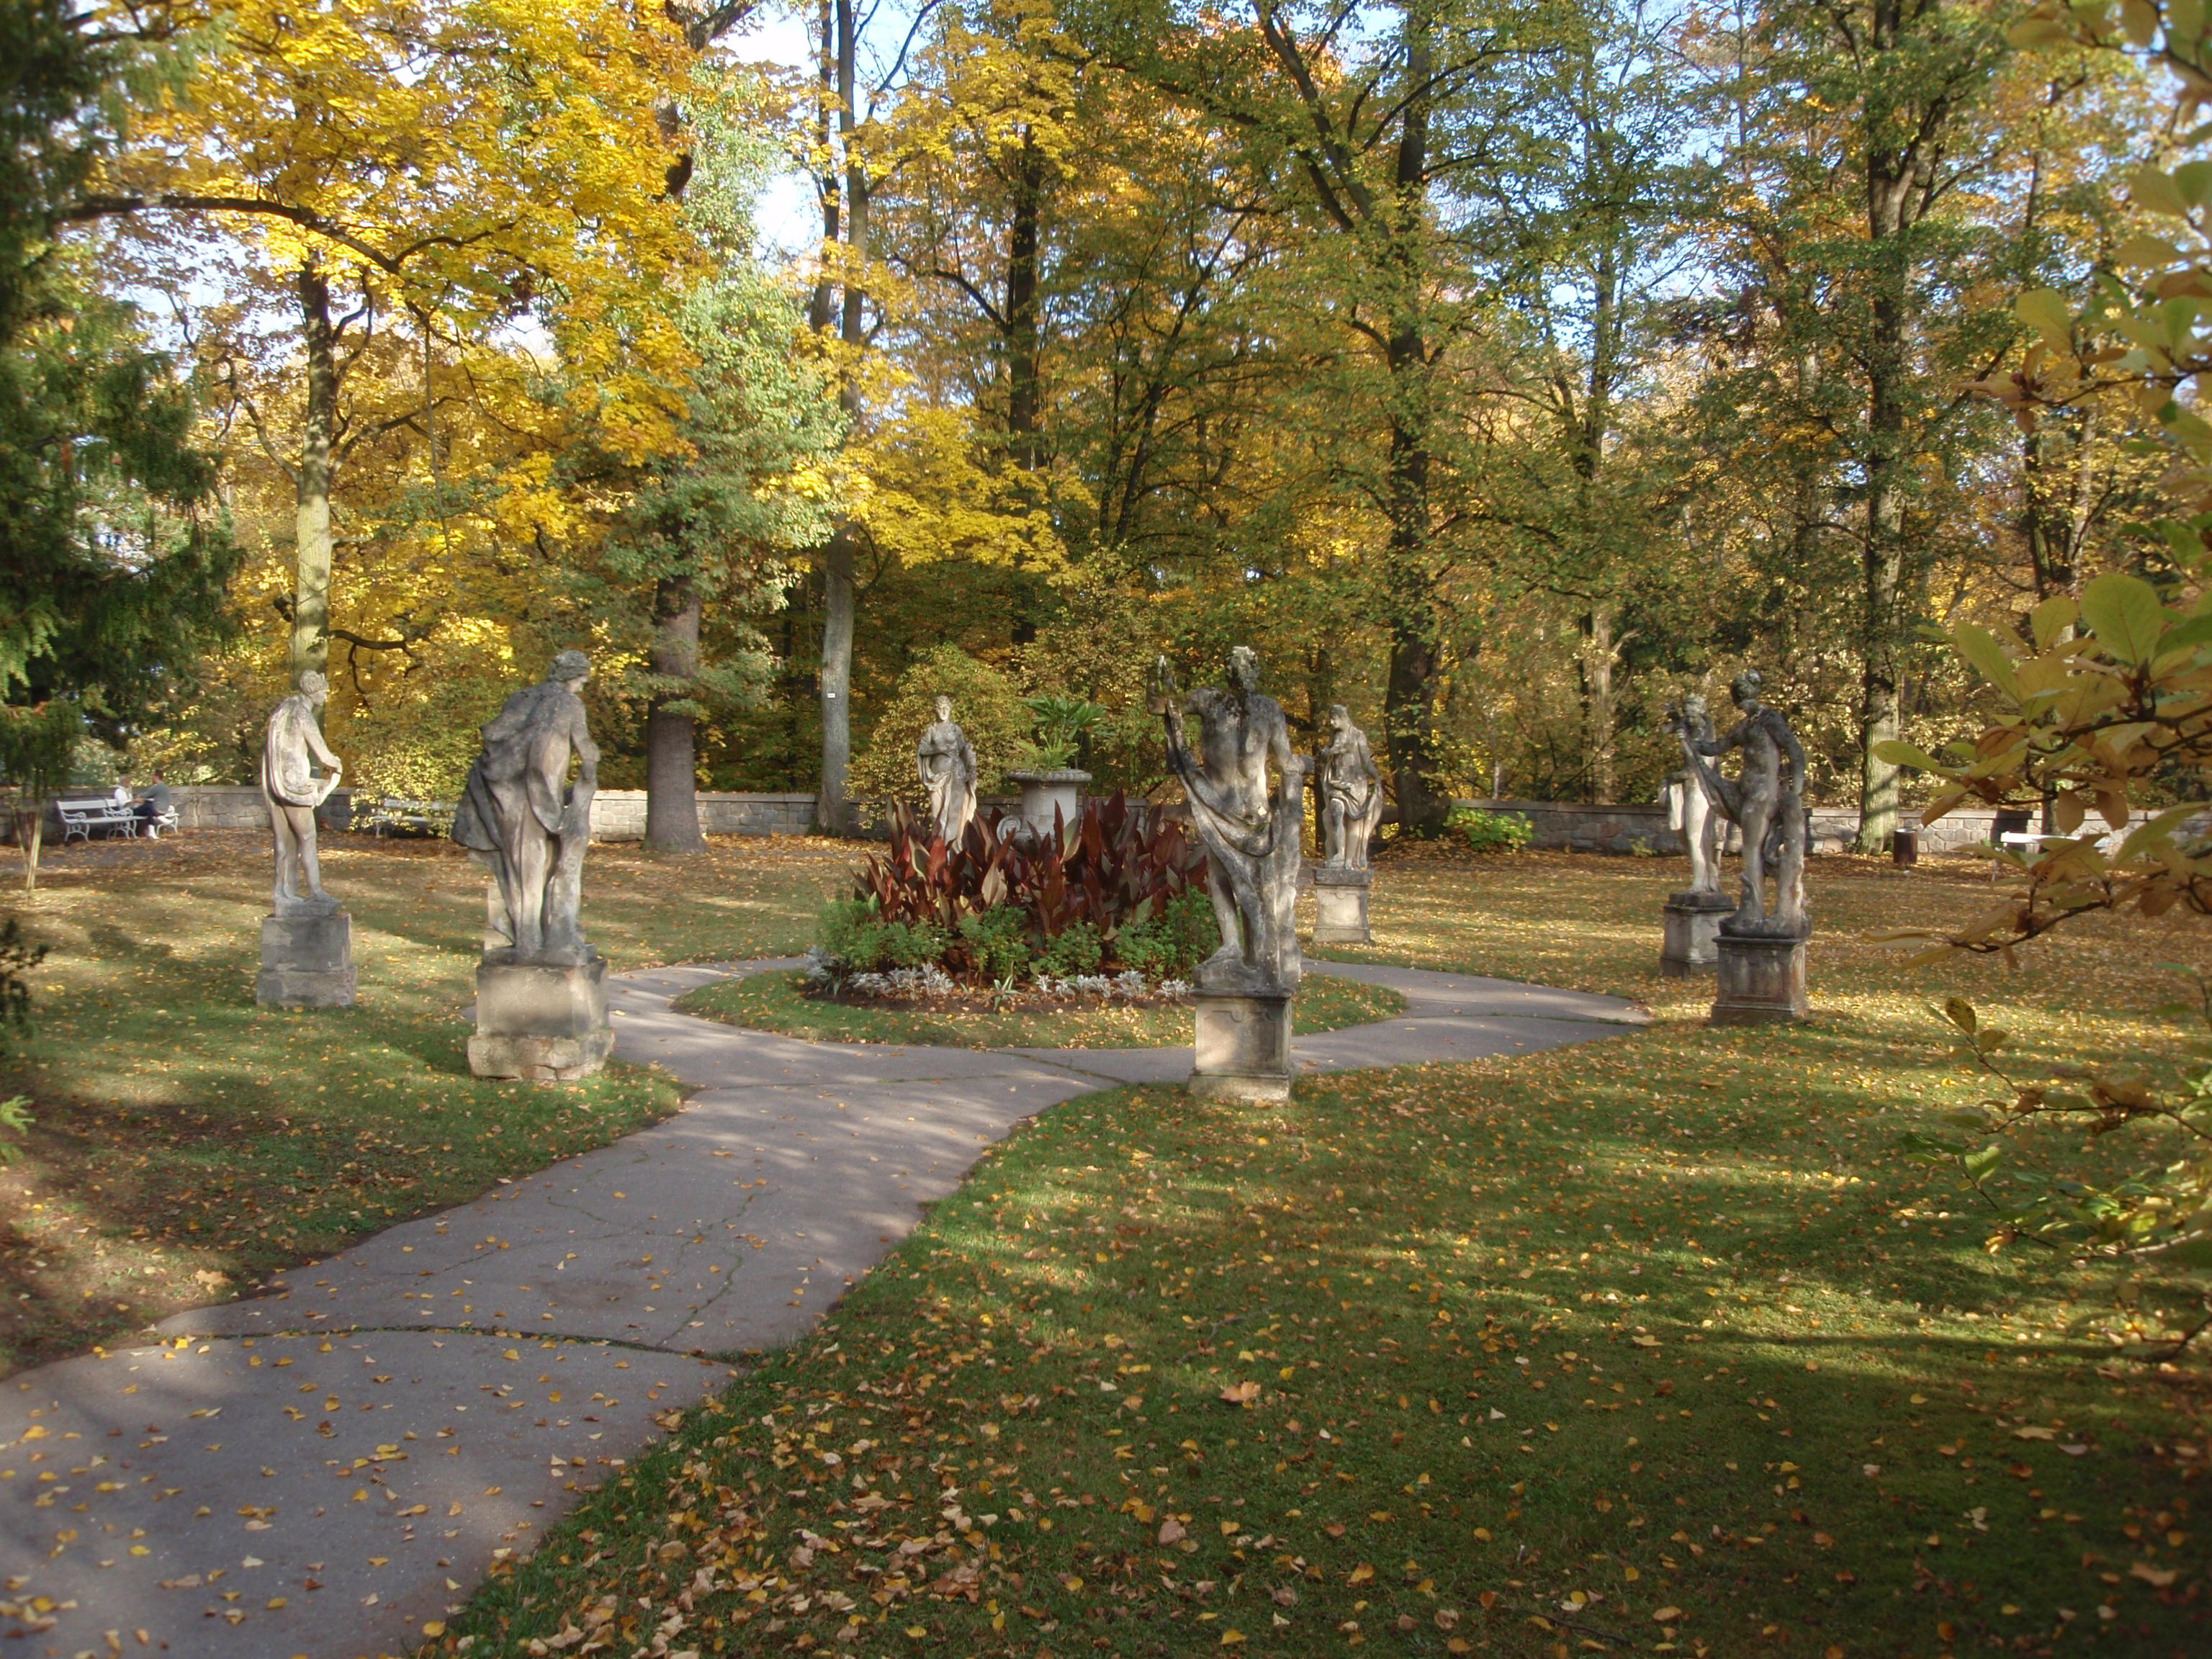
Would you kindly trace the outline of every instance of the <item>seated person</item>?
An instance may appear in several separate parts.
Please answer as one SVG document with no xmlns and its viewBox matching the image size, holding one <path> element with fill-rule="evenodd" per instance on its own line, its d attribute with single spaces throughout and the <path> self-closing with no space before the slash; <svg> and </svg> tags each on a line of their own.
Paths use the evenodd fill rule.
<svg viewBox="0 0 2212 1659">
<path fill-rule="evenodd" d="M 137 798 L 139 814 L 149 838 L 158 839 L 161 821 L 172 811 L 172 796 L 161 772 L 157 769 L 153 775 L 153 780 L 143 794 Z"/>
</svg>

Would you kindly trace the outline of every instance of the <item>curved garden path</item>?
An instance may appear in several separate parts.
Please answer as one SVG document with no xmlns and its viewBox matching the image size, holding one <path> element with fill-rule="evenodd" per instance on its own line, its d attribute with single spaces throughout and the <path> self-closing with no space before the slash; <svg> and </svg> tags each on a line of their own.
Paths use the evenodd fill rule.
<svg viewBox="0 0 2212 1659">
<path fill-rule="evenodd" d="M 165 1343 L 54 1364 L 0 1384 L 0 1630 L 33 1626 L 21 1659 L 143 1651 L 187 1659 L 343 1659 L 408 1650 L 505 1552 L 524 1553 L 573 1500 L 662 1432 L 661 1418 L 715 1392 L 733 1373 L 723 1357 L 770 1348 L 799 1334 L 962 1180 L 982 1147 L 1052 1105 L 1116 1084 L 1181 1082 L 1191 1049 L 1007 1050 L 818 1043 L 734 1028 L 673 1012 L 672 1000 L 714 978 L 797 964 L 781 961 L 641 970 L 612 981 L 620 1057 L 662 1066 L 696 1090 L 673 1118 L 289 1274 L 269 1296 L 186 1313 L 160 1326 Z M 1311 1072 L 1466 1060 L 1604 1038 L 1648 1017 L 1617 999 L 1417 969 L 1312 963 L 1308 967 L 1395 988 L 1408 1006 L 1390 1020 L 1296 1040 L 1295 1059 Z"/>
</svg>

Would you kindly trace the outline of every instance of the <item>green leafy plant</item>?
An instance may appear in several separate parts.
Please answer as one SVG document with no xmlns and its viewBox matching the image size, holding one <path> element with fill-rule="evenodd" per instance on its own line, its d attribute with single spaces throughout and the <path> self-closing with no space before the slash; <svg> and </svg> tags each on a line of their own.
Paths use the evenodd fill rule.
<svg viewBox="0 0 2212 1659">
<path fill-rule="evenodd" d="M 1121 963 L 1157 980 L 1188 978 L 1197 964 L 1219 947 L 1219 931 L 1209 897 L 1204 890 L 1193 888 L 1164 902 L 1155 914 L 1145 915 L 1123 926 L 1115 939 L 1115 952 Z"/>
<path fill-rule="evenodd" d="M 1517 814 L 1494 812 L 1480 809 L 1462 807 L 1453 811 L 1447 821 L 1447 827 L 1462 835 L 1472 849 L 1479 854 L 1514 853 L 1525 849 L 1533 836 L 1533 827 L 1527 818 Z"/>
<path fill-rule="evenodd" d="M 0 1168 L 13 1164 L 20 1156 L 22 1149 L 15 1138 L 27 1133 L 33 1124 L 28 1097 L 19 1095 L 0 1102 Z"/>
<path fill-rule="evenodd" d="M 2148 1066 L 2061 1066 L 2045 1081 L 2016 1077 L 1999 1059 L 2011 1042 L 2008 1031 L 1984 1024 L 1971 1003 L 1952 997 L 1940 1012 L 1965 1038 L 1958 1052 L 1977 1072 L 2002 1086 L 2002 1095 L 1943 1115 L 1954 1133 L 1914 1132 L 1902 1138 L 1902 1150 L 1918 1161 L 1953 1166 L 1988 1210 L 1994 1224 L 1986 1246 L 1993 1254 L 2022 1241 L 2124 1269 L 2120 1304 L 2177 1335 L 2140 1346 L 2142 1353 L 2172 1356 L 2212 1327 L 2212 1039 L 2193 1045 L 2200 1059 L 2163 1078 Z M 2032 1128 L 2052 1123 L 2095 1137 L 2130 1129 L 2146 1138 L 2148 1162 L 2121 1179 L 2103 1182 L 2045 1168 L 2032 1151 Z M 2193 972 L 2195 998 L 2167 1012 L 2186 1013 L 2212 1037 L 2212 978 Z"/>
<path fill-rule="evenodd" d="M 896 968 L 915 968 L 941 962 L 951 940 L 947 930 L 931 921 L 886 921 L 872 897 L 830 902 L 822 913 L 817 938 L 823 951 L 844 973 L 877 972 Z"/>
<path fill-rule="evenodd" d="M 1098 705 L 1078 696 L 1041 695 L 1023 699 L 1035 722 L 1034 737 L 1021 746 L 1023 769 L 1039 771 L 1061 770 L 1074 767 L 1080 754 L 1083 738 L 1107 713 Z"/>
<path fill-rule="evenodd" d="M 974 972 L 997 985 L 1018 977 L 1030 963 L 1028 918 L 1023 909 L 1007 904 L 961 917 L 957 928 L 959 942 Z"/>
<path fill-rule="evenodd" d="M 30 1013 L 31 1000 L 27 975 L 44 959 L 49 949 L 45 944 L 33 945 L 24 939 L 18 918 L 10 917 L 0 929 L 0 1054 L 7 1050 L 9 1032 L 27 1033 L 31 1025 Z"/>
<path fill-rule="evenodd" d="M 1036 959 L 1037 972 L 1063 978 L 1096 973 L 1103 963 L 1104 951 L 1103 940 L 1097 926 L 1089 922 L 1076 922 L 1048 939 Z"/>
</svg>

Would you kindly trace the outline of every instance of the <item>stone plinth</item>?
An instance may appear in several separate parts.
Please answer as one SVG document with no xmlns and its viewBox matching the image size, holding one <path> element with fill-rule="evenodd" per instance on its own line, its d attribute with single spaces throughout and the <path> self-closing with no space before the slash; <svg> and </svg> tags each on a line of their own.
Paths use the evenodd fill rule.
<svg viewBox="0 0 2212 1659">
<path fill-rule="evenodd" d="M 546 1082 L 572 1082 L 599 1071 L 614 1047 L 605 987 L 606 961 L 596 956 L 574 965 L 510 962 L 488 955 L 477 969 L 477 1030 L 468 1044 L 471 1066 L 475 1075 Z"/>
<path fill-rule="evenodd" d="M 1039 772 L 1010 772 L 1006 776 L 1021 789 L 1020 817 L 1030 831 L 1041 837 L 1054 834 L 1055 817 L 1063 827 L 1073 828 L 1079 823 L 1082 786 L 1091 781 L 1092 775 L 1079 769 L 1069 769 Z"/>
<path fill-rule="evenodd" d="M 1809 1015 L 1804 939 L 1740 936 L 1723 932 L 1717 938 L 1717 992 L 1709 1023 L 1718 1025 L 1787 1023 L 1803 1020 Z"/>
<path fill-rule="evenodd" d="M 1715 971 L 1718 963 L 1717 941 L 1721 922 L 1735 908 L 1723 895 L 1690 891 L 1670 895 L 1663 908 L 1663 938 L 1660 968 L 1662 976 L 1686 976 Z"/>
<path fill-rule="evenodd" d="M 1312 872 L 1316 908 L 1312 941 L 1316 945 L 1371 943 L 1368 908 L 1372 878 L 1370 871 L 1323 865 Z"/>
<path fill-rule="evenodd" d="M 1292 998 L 1287 994 L 1248 994 L 1200 991 L 1194 993 L 1196 1059 L 1188 1087 L 1200 1097 L 1255 1102 L 1281 1102 L 1291 1095 L 1290 1051 Z"/>
<path fill-rule="evenodd" d="M 350 916 L 333 905 L 327 908 L 306 908 L 264 917 L 261 932 L 261 963 L 256 982 L 256 1002 L 264 1006 L 314 1008 L 351 1006 L 356 1001 L 356 973 L 350 955 Z"/>
</svg>

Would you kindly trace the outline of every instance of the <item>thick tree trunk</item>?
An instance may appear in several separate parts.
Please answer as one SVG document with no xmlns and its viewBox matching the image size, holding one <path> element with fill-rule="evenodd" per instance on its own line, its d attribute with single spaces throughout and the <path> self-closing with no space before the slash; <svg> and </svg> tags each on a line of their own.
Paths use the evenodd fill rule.
<svg viewBox="0 0 2212 1659">
<path fill-rule="evenodd" d="M 654 850 L 682 855 L 706 851 L 697 807 L 695 716 L 688 707 L 693 689 L 687 684 L 682 690 L 657 691 L 647 720 L 647 845 Z M 687 576 L 662 579 L 655 595 L 655 623 L 650 664 L 655 677 L 690 682 L 698 672 L 703 604 L 696 584 Z"/>
<path fill-rule="evenodd" d="M 1044 180 L 1044 159 L 1032 131 L 1025 128 L 1018 161 L 1010 237 L 1006 308 L 1008 380 L 1007 427 L 1011 459 L 1024 472 L 1035 472 L 1041 464 L 1040 425 L 1040 332 L 1038 315 L 1038 258 L 1040 216 Z"/>
<path fill-rule="evenodd" d="M 822 737 L 822 769 L 818 816 L 822 830 L 839 836 L 851 832 L 851 817 L 846 790 L 852 742 L 850 696 L 855 611 L 854 537 L 850 526 L 841 526 L 825 550 L 824 615 L 820 679 Z"/>
<path fill-rule="evenodd" d="M 293 684 L 306 672 L 326 672 L 333 551 L 331 515 L 332 453 L 337 413 L 337 379 L 328 281 L 312 260 L 298 271 L 296 289 L 301 312 L 307 378 L 303 434 L 296 481 L 295 578 L 289 657 Z"/>
<path fill-rule="evenodd" d="M 1614 637 L 1611 605 L 1601 602 L 1592 608 L 1584 619 L 1584 647 L 1582 664 L 1586 708 L 1586 739 L 1589 750 L 1589 781 L 1593 802 L 1609 805 L 1616 799 L 1617 775 L 1618 717 L 1614 674 L 1619 643 Z"/>
<path fill-rule="evenodd" d="M 822 762 L 817 816 L 820 828 L 831 835 L 847 835 L 852 827 L 846 786 L 851 756 L 851 684 L 855 613 L 857 533 L 849 520 L 841 523 L 824 550 L 824 617 L 820 673 Z M 845 269 L 839 325 L 842 343 L 850 357 L 866 348 L 865 290 L 859 279 L 868 256 L 870 184 L 854 143 L 857 123 L 857 25 L 852 0 L 835 0 L 835 58 L 824 61 L 842 106 L 840 130 L 845 147 L 842 207 Z M 851 429 L 857 428 L 862 411 L 856 363 L 848 361 L 840 396 Z M 832 228 L 832 209 L 824 205 L 825 231 Z M 826 297 L 817 293 L 817 307 L 826 311 Z"/>
<path fill-rule="evenodd" d="M 1905 398 L 1906 371 L 1906 252 L 1901 241 L 1908 229 L 1911 177 L 1895 165 L 1875 160 L 1869 162 L 1869 218 L 1876 289 L 1870 315 L 1867 358 L 1869 434 L 1865 519 L 1862 556 L 1861 823 L 1856 850 L 1870 855 L 1887 853 L 1897 825 L 1899 804 L 1899 768 L 1876 753 L 1879 747 L 1901 735 L 1902 602 L 1905 596 L 1904 505 L 1907 467 Z"/>
</svg>

